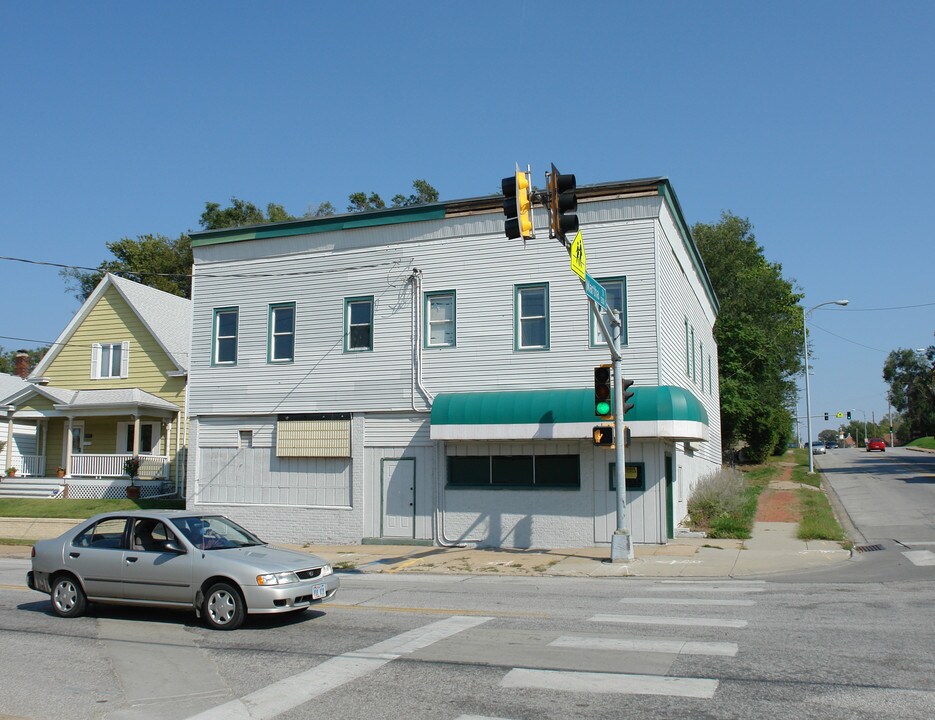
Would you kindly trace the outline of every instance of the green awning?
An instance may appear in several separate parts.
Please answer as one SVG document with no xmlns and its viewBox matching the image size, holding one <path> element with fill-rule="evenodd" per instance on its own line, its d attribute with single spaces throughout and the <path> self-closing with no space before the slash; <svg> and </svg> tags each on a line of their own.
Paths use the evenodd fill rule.
<svg viewBox="0 0 935 720">
<path fill-rule="evenodd" d="M 590 438 L 592 426 L 606 421 L 594 414 L 594 388 L 438 394 L 434 400 L 431 416 L 431 438 L 436 439 L 557 439 Z M 707 436 L 708 416 L 701 402 L 688 390 L 675 386 L 634 387 L 633 408 L 626 416 L 626 424 L 630 429 L 631 437 L 658 438 L 685 440 L 704 440 Z"/>
</svg>

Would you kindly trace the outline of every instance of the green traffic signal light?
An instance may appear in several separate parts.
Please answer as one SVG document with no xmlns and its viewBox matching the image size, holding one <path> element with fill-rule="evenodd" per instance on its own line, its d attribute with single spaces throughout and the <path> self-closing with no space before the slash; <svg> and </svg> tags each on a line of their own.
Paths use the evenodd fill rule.
<svg viewBox="0 0 935 720">
<path fill-rule="evenodd" d="M 612 383 L 611 366 L 607 365 L 602 365 L 594 369 L 594 399 L 595 415 L 605 418 L 612 417 L 613 414 L 611 401 L 612 397 Z"/>
</svg>

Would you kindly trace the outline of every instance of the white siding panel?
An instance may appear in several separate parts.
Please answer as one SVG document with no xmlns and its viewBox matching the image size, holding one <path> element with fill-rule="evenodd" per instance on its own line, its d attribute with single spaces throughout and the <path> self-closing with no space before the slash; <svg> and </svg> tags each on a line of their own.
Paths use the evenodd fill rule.
<svg viewBox="0 0 935 720">
<path fill-rule="evenodd" d="M 256 448 L 264 447 L 269 449 L 274 445 L 273 440 L 275 428 L 276 417 L 253 417 L 249 416 L 229 417 L 208 417 L 201 418 L 198 440 L 200 447 L 233 448 L 238 448 L 240 444 L 240 431 L 245 430 L 252 431 L 253 435 L 252 445 Z"/>
<path fill-rule="evenodd" d="M 428 415 L 371 414 L 365 417 L 365 435 L 364 442 L 366 446 L 395 446 L 434 445 L 434 441 L 430 440 L 430 424 Z"/>
</svg>

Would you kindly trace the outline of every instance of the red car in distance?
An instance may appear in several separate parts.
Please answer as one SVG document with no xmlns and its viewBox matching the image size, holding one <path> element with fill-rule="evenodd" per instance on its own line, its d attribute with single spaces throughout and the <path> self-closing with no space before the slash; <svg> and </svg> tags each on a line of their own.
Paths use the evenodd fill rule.
<svg viewBox="0 0 935 720">
<path fill-rule="evenodd" d="M 866 448 L 867 452 L 878 450 L 885 453 L 886 448 L 886 444 L 884 439 L 880 438 L 871 438 L 866 441 Z"/>
</svg>

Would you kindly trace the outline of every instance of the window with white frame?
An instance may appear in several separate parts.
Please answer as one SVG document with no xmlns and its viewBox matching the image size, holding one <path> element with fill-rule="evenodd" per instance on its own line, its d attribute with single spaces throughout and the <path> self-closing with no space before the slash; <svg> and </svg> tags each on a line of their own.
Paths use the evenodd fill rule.
<svg viewBox="0 0 935 720">
<path fill-rule="evenodd" d="M 621 331 L 620 340 L 622 346 L 628 343 L 627 329 L 626 296 L 626 277 L 617 278 L 597 278 L 598 282 L 606 289 L 607 306 L 620 313 L 621 323 Z M 606 346 L 603 333 L 589 308 L 589 314 L 591 329 L 591 346 Z M 606 307 L 600 307 L 600 313 L 609 330 L 611 328 L 611 316 Z"/>
<path fill-rule="evenodd" d="M 269 319 L 269 330 L 268 361 L 275 363 L 292 362 L 294 358 L 295 344 L 295 320 L 296 312 L 294 303 L 285 303 L 270 306 Z"/>
<path fill-rule="evenodd" d="M 129 341 L 117 343 L 96 343 L 92 345 L 91 378 L 96 379 L 123 378 L 128 377 L 129 352 Z"/>
<path fill-rule="evenodd" d="M 515 287 L 515 347 L 520 350 L 533 349 L 549 349 L 549 291 L 548 284 L 538 284 L 536 285 L 519 285 Z"/>
<path fill-rule="evenodd" d="M 237 361 L 238 323 L 239 312 L 238 308 L 223 308 L 215 310 L 214 316 L 213 333 L 214 339 L 212 365 L 235 365 Z"/>
<path fill-rule="evenodd" d="M 345 303 L 345 351 L 367 351 L 373 349 L 373 315 L 374 301 L 372 296 L 359 298 L 346 298 Z"/>
<path fill-rule="evenodd" d="M 442 292 L 426 293 L 425 300 L 425 319 L 426 326 L 425 343 L 427 347 L 454 347 L 456 343 L 456 313 L 455 291 Z"/>
</svg>

